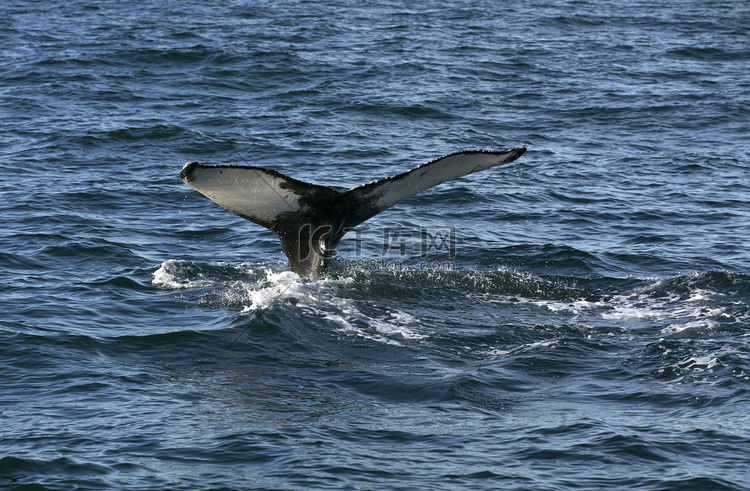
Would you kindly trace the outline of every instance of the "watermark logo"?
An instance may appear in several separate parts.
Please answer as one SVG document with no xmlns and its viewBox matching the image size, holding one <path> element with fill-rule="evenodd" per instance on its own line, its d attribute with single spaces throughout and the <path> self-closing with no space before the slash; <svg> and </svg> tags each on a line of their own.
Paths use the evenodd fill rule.
<svg viewBox="0 0 750 491">
<path fill-rule="evenodd" d="M 334 249 L 327 249 L 327 243 L 332 229 L 330 225 L 314 227 L 310 224 L 306 224 L 299 229 L 297 246 L 300 260 L 308 260 L 312 255 L 324 258 L 332 258 L 336 256 L 360 269 L 406 269 L 405 258 L 433 256 L 442 256 L 443 259 L 434 262 L 426 261 L 431 266 L 423 267 L 423 262 L 418 266 L 422 269 L 455 269 L 455 258 L 457 254 L 457 227 L 410 227 L 404 226 L 386 227 L 379 231 L 368 225 L 361 225 L 348 231 L 345 242 L 354 249 L 345 253 L 346 258 L 341 258 Z M 380 255 L 379 259 L 363 259 L 364 255 L 371 258 Z"/>
<path fill-rule="evenodd" d="M 409 263 L 386 258 L 382 258 L 378 260 L 374 259 L 364 260 L 366 259 L 349 259 L 342 261 L 347 268 L 362 271 L 390 270 L 395 271 L 405 271 L 417 269 L 423 271 L 453 271 L 457 269 L 455 261 L 420 261 L 417 265 Z"/>
<path fill-rule="evenodd" d="M 409 227 L 405 226 L 389 227 L 377 230 L 366 224 L 349 231 L 345 240 L 354 251 L 348 251 L 338 258 L 349 268 L 364 271 L 381 270 L 385 269 L 401 271 L 410 269 L 431 270 L 456 270 L 456 264 L 454 260 L 457 254 L 457 227 Z M 416 263 L 407 259 L 412 258 L 423 258 L 428 255 L 434 260 L 422 260 Z"/>
<path fill-rule="evenodd" d="M 400 257 L 411 256 L 423 256 L 433 254 L 447 254 L 448 258 L 452 259 L 456 257 L 456 227 L 406 227 L 405 226 L 384 228 L 382 232 L 381 256 L 395 254 Z M 356 252 L 361 253 L 361 243 L 360 247 Z"/>
<path fill-rule="evenodd" d="M 327 249 L 327 242 L 332 229 L 332 225 L 324 225 L 313 228 L 312 224 L 306 224 L 298 229 L 297 253 L 300 261 L 307 261 L 311 256 L 329 258 L 335 256 L 335 250 Z"/>
<path fill-rule="evenodd" d="M 456 257 L 456 226 L 452 227 L 432 228 L 420 227 L 421 249 L 420 254 L 429 254 L 445 252 L 451 260 Z"/>
</svg>

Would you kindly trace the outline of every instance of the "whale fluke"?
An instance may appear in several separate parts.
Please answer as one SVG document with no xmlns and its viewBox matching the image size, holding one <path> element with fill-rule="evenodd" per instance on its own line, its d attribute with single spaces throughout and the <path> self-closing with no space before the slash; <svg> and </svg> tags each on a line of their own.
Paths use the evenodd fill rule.
<svg viewBox="0 0 750 491">
<path fill-rule="evenodd" d="M 345 191 L 299 181 L 272 170 L 250 166 L 222 165 L 202 165 L 197 162 L 188 162 L 179 174 L 184 182 L 221 206 L 241 217 L 270 229 L 278 235 L 292 270 L 305 278 L 320 276 L 326 271 L 328 260 L 345 233 L 378 213 L 420 192 L 452 179 L 514 161 L 525 152 L 526 148 L 521 147 L 502 151 L 467 151 L 453 153 L 433 160 L 400 174 L 364 184 Z"/>
</svg>

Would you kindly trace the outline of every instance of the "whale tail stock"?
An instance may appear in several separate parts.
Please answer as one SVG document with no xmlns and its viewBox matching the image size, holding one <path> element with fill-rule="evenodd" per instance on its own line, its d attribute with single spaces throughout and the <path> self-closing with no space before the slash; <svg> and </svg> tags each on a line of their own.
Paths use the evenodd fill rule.
<svg viewBox="0 0 750 491">
<path fill-rule="evenodd" d="M 218 165 L 206 166 L 193 161 L 185 164 L 180 175 L 184 182 L 221 206 L 241 217 L 270 229 L 278 235 L 292 270 L 303 277 L 316 277 L 324 273 L 334 250 L 346 232 L 384 210 L 420 192 L 452 179 L 514 161 L 527 150 L 520 147 L 502 151 L 469 151 L 452 153 L 423 164 L 401 174 L 374 181 L 343 191 L 329 187 L 302 182 L 272 170 L 250 166 Z"/>
</svg>

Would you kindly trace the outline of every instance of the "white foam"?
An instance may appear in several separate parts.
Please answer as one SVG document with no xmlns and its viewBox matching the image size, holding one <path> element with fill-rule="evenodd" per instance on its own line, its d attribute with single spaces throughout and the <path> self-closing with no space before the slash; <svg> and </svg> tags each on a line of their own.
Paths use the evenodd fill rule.
<svg viewBox="0 0 750 491">
<path fill-rule="evenodd" d="M 706 290 L 699 289 L 693 292 L 692 292 L 690 297 L 685 300 L 687 302 L 708 302 L 712 300 L 712 297 L 723 296 L 725 295 L 717 292 L 711 292 Z"/>
<path fill-rule="evenodd" d="M 428 337 L 418 333 L 409 326 L 418 324 L 417 319 L 407 313 L 400 311 L 390 312 L 383 316 L 373 318 L 363 313 L 354 301 L 340 298 L 330 299 L 325 306 L 319 306 L 328 310 L 323 317 L 332 322 L 340 332 L 370 340 L 393 345 L 401 346 L 403 340 L 420 340 Z"/>
<path fill-rule="evenodd" d="M 417 324 L 417 319 L 402 311 L 387 312 L 377 317 L 362 312 L 362 308 L 373 307 L 368 302 L 356 301 L 341 294 L 342 290 L 347 291 L 355 280 L 350 277 L 337 278 L 327 277 L 312 281 L 300 278 L 297 274 L 289 271 L 275 272 L 267 269 L 263 276 L 254 281 L 235 281 L 228 285 L 223 293 L 224 301 L 227 305 L 241 305 L 243 314 L 250 314 L 259 310 L 269 309 L 282 302 L 292 303 L 293 309 L 311 317 L 320 318 L 330 322 L 333 328 L 344 334 L 393 345 L 401 345 L 401 340 L 422 340 L 425 336 L 417 333 L 410 326 Z"/>
<path fill-rule="evenodd" d="M 699 371 L 706 370 L 710 371 L 715 367 L 721 363 L 718 357 L 708 355 L 704 356 L 694 356 L 688 359 L 685 366 L 686 369 L 691 369 Z"/>
<path fill-rule="evenodd" d="M 678 361 L 673 362 L 659 369 L 660 374 L 668 371 L 682 374 L 676 379 L 670 379 L 669 383 L 674 384 L 689 379 L 693 381 L 702 381 L 711 384 L 722 384 L 725 379 L 723 376 L 717 376 L 717 370 L 729 367 L 726 363 L 722 361 L 722 357 L 728 356 L 730 359 L 739 358 L 747 360 L 747 356 L 735 347 L 729 346 L 725 346 L 718 349 L 711 349 L 690 354 Z M 732 371 L 732 375 L 737 378 L 749 381 L 750 377 L 745 370 L 737 367 Z M 675 354 L 670 350 L 664 350 L 664 357 Z"/>
<path fill-rule="evenodd" d="M 494 358 L 507 356 L 514 353 L 541 348 L 547 348 L 554 349 L 558 348 L 559 340 L 554 339 L 552 340 L 537 341 L 520 345 L 507 350 L 503 350 L 495 348 L 486 351 L 486 354 Z"/>
<path fill-rule="evenodd" d="M 184 261 L 170 259 L 162 263 L 158 269 L 152 273 L 152 285 L 159 287 L 173 289 L 186 289 L 210 286 L 214 283 L 202 273 L 197 273 L 197 277 L 193 278 L 185 278 L 191 272 L 189 267 L 192 263 Z"/>
<path fill-rule="evenodd" d="M 412 316 L 401 311 L 397 311 L 384 318 L 372 319 L 368 321 L 369 325 L 382 334 L 389 336 L 396 336 L 411 340 L 427 338 L 425 336 L 415 332 L 406 325 L 416 324 L 416 319 Z"/>
<path fill-rule="evenodd" d="M 343 316 L 336 314 L 328 313 L 330 314 L 325 315 L 324 318 L 337 324 L 345 331 L 356 331 L 356 328 Z"/>
<path fill-rule="evenodd" d="M 279 262 L 278 268 L 258 268 L 257 264 L 203 264 L 187 261 L 167 260 L 153 274 L 152 283 L 156 286 L 173 289 L 212 287 L 203 297 L 214 306 L 217 302 L 247 315 L 260 310 L 282 308 L 290 315 L 325 323 L 335 332 L 394 345 L 410 342 L 422 342 L 430 338 L 431 329 L 411 314 L 362 297 L 353 277 L 327 277 L 315 280 L 302 279 Z M 686 295 L 675 294 L 665 295 L 656 288 L 660 281 L 629 294 L 605 296 L 593 300 L 587 299 L 556 300 L 523 297 L 518 295 L 467 294 L 485 305 L 491 304 L 503 312 L 517 312 L 519 321 L 534 326 L 541 322 L 548 323 L 550 317 L 560 317 L 560 325 L 574 324 L 589 336 L 621 334 L 632 337 L 643 333 L 667 336 L 690 330 L 704 332 L 716 329 L 729 320 L 735 323 L 740 320 L 731 303 L 714 304 L 721 293 L 697 289 Z M 494 351 L 491 356 L 512 352 L 514 348 Z"/>
<path fill-rule="evenodd" d="M 249 300 L 251 303 L 243 308 L 243 313 L 253 312 L 271 307 L 274 303 L 283 298 L 295 297 L 294 298 L 310 296 L 303 291 L 301 278 L 295 273 L 288 271 L 277 273 L 267 270 L 265 280 L 258 284 L 253 284 L 241 281 L 235 282 L 232 289 L 231 287 L 225 295 L 229 301 L 233 303 L 238 300 L 243 302 Z M 239 294 L 240 298 L 234 298 L 238 296 Z"/>
<path fill-rule="evenodd" d="M 603 321 L 617 322 L 627 329 L 669 322 L 661 328 L 663 334 L 672 334 L 689 328 L 712 329 L 720 324 L 719 320 L 731 317 L 727 306 L 711 307 L 707 305 L 723 294 L 703 290 L 699 290 L 687 297 L 675 295 L 664 297 L 641 293 L 629 295 L 614 295 L 598 301 L 578 300 L 564 301 L 536 300 L 532 299 L 520 301 L 532 304 L 549 311 L 570 316 L 577 322 L 584 325 L 599 324 Z"/>
<path fill-rule="evenodd" d="M 719 323 L 710 319 L 699 319 L 697 320 L 681 323 L 673 323 L 661 330 L 661 334 L 668 335 L 679 333 L 688 330 L 709 330 L 714 329 L 719 326 Z"/>
</svg>

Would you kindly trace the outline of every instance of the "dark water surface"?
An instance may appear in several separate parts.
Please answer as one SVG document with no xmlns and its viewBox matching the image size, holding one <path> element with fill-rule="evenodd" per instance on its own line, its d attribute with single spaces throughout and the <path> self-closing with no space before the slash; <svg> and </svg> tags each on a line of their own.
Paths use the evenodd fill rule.
<svg viewBox="0 0 750 491">
<path fill-rule="evenodd" d="M 360 2 L 356 8 L 345 2 L 34 2 L 10 0 L 0 5 L 0 216 L 0 487 L 26 489 L 748 489 L 750 450 L 750 261 L 750 5 L 744 1 L 712 1 Z M 348 187 L 396 173 L 455 150 L 528 146 L 528 153 L 511 165 L 444 184 L 378 215 L 344 240 L 330 276 L 306 281 L 290 273 L 274 234 L 230 214 L 181 183 L 178 174 L 185 161 L 262 165 L 309 182 Z M 443 238 L 425 248 L 424 237 Z"/>
</svg>

